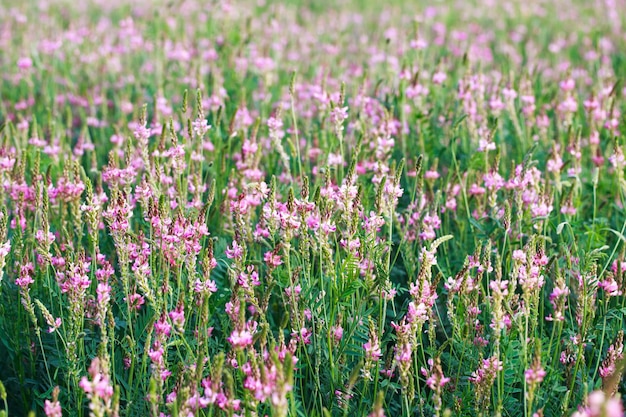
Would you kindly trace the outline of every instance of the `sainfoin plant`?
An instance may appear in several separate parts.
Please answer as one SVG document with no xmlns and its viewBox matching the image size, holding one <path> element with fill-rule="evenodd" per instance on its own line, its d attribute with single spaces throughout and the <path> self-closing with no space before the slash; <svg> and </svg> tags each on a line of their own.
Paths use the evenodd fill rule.
<svg viewBox="0 0 626 417">
<path fill-rule="evenodd" d="M 165 1 L 91 0 L 77 3 L 49 0 L 0 3 L 0 282 L 0 415 L 11 416 L 351 416 L 623 416 L 626 292 L 626 159 L 624 155 L 626 50 L 626 4 L 623 0 L 399 1 Z"/>
</svg>

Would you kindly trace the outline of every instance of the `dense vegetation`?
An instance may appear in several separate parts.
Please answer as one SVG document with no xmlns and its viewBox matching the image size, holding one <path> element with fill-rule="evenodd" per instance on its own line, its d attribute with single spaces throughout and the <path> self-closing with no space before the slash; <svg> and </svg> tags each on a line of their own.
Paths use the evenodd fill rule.
<svg viewBox="0 0 626 417">
<path fill-rule="evenodd" d="M 626 3 L 622 0 L 456 0 L 434 2 L 154 1 L 93 0 L 78 2 L 23 0 L 0 3 L 0 382 L 0 415 L 93 416 L 318 416 L 329 415 L 478 416 L 622 416 L 626 287 L 625 135 Z"/>
</svg>

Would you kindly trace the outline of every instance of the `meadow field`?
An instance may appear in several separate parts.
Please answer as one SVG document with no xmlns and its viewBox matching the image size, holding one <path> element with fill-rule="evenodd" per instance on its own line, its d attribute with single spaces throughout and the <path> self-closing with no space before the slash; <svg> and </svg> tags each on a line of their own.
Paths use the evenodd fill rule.
<svg viewBox="0 0 626 417">
<path fill-rule="evenodd" d="M 626 0 L 334 0 L 145 0 L 0 0 L 0 415 L 61 417 L 374 416 L 624 417 L 624 345 L 626 322 Z"/>
</svg>

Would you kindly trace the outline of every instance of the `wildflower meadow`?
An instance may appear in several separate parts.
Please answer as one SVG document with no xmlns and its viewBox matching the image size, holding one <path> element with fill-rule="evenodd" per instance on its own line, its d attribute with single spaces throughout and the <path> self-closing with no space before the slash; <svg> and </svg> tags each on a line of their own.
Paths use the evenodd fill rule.
<svg viewBox="0 0 626 417">
<path fill-rule="evenodd" d="M 0 2 L 0 416 L 92 417 L 301 416 L 381 416 L 624 417 L 624 331 L 626 327 L 626 0 L 281 0 L 4 0 Z"/>
</svg>

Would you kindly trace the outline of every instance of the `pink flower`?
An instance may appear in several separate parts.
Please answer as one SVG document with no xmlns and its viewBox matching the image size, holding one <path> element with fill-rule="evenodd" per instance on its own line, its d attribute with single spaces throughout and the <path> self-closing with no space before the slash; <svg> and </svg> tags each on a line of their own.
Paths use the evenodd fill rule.
<svg viewBox="0 0 626 417">
<path fill-rule="evenodd" d="M 165 315 L 162 315 L 160 319 L 154 324 L 156 333 L 160 335 L 169 336 L 169 335 L 171 331 L 171 325 L 167 322 L 166 317 Z"/>
<path fill-rule="evenodd" d="M 435 180 L 439 178 L 440 176 L 440 175 L 437 171 L 433 170 L 428 170 L 430 171 L 425 172 L 424 177 L 425 179 L 430 180 Z"/>
<path fill-rule="evenodd" d="M 213 293 L 217 292 L 217 286 L 214 280 L 201 281 L 199 279 L 195 281 L 194 286 L 194 291 L 197 293 L 208 292 Z"/>
<path fill-rule="evenodd" d="M 185 316 L 184 311 L 184 307 L 182 303 L 177 306 L 177 308 L 169 313 L 169 316 L 173 323 L 176 330 L 181 334 L 184 330 Z"/>
<path fill-rule="evenodd" d="M 622 291 L 619 288 L 619 286 L 615 279 L 611 277 L 604 280 L 598 283 L 598 287 L 604 290 L 606 294 L 607 295 L 612 297 L 622 295 Z"/>
<path fill-rule="evenodd" d="M 603 391 L 597 390 L 588 395 L 587 401 L 588 405 L 585 407 L 580 407 L 571 417 L 624 417 L 624 410 L 620 399 L 616 397 L 607 397 Z"/>
<path fill-rule="evenodd" d="M 347 119 L 348 115 L 348 107 L 335 107 L 331 110 L 330 115 L 330 117 L 331 121 L 334 125 L 339 126 L 342 131 L 343 128 L 342 123 Z"/>
<path fill-rule="evenodd" d="M 512 259 L 518 261 L 522 263 L 525 263 L 526 261 L 526 255 L 523 251 L 518 249 L 519 250 L 514 250 L 513 254 L 512 255 Z"/>
<path fill-rule="evenodd" d="M 329 153 L 328 158 L 328 165 L 331 166 L 339 166 L 343 165 L 343 157 L 339 154 Z"/>
<path fill-rule="evenodd" d="M 97 294 L 97 298 L 98 304 L 103 305 L 107 305 L 110 300 L 110 296 L 111 286 L 106 283 L 99 283 L 96 290 Z"/>
<path fill-rule="evenodd" d="M 28 262 L 20 267 L 20 271 L 19 278 L 16 279 L 15 283 L 20 287 L 24 288 L 28 288 L 34 281 L 32 275 L 34 271 L 34 267 L 32 263 Z"/>
<path fill-rule="evenodd" d="M 314 231 L 316 231 L 320 226 L 320 220 L 318 216 L 314 215 L 309 215 L 306 219 L 306 224 L 308 228 Z"/>
<path fill-rule="evenodd" d="M 311 331 L 304 327 L 299 330 L 300 331 L 294 330 L 292 331 L 291 335 L 293 339 L 291 340 L 300 341 L 304 344 L 310 344 L 311 332 Z"/>
<path fill-rule="evenodd" d="M 134 309 L 139 310 L 144 303 L 145 303 L 145 299 L 142 295 L 137 293 L 132 293 L 128 298 L 124 296 L 124 301 L 128 302 L 131 309 Z"/>
<path fill-rule="evenodd" d="M 133 133 L 136 139 L 137 139 L 141 142 L 143 141 L 147 141 L 151 135 L 151 130 L 147 127 L 144 125 L 137 125 Z"/>
<path fill-rule="evenodd" d="M 332 327 L 333 338 L 334 338 L 336 342 L 340 342 L 343 336 L 343 328 L 339 325 Z"/>
<path fill-rule="evenodd" d="M 96 397 L 108 403 L 109 403 L 113 395 L 113 388 L 110 383 L 109 376 L 103 373 L 100 367 L 100 360 L 97 356 L 92 362 L 89 369 L 89 374 L 90 378 L 84 376 L 80 381 L 79 385 L 87 395 L 89 399 Z"/>
<path fill-rule="evenodd" d="M 373 341 L 370 339 L 369 341 L 362 345 L 366 353 L 366 357 L 367 357 L 375 361 L 379 360 L 382 356 L 381 350 L 378 341 Z"/>
<path fill-rule="evenodd" d="M 244 348 L 253 344 L 253 336 L 251 332 L 247 330 L 237 331 L 239 330 L 234 330 L 231 334 L 231 336 L 227 339 L 233 347 L 238 348 Z"/>
<path fill-rule="evenodd" d="M 570 77 L 560 82 L 559 85 L 562 90 L 566 92 L 571 91 L 575 88 L 575 81 Z"/>
<path fill-rule="evenodd" d="M 50 244 L 54 242 L 55 241 L 55 237 L 53 233 L 49 232 L 47 234 L 42 230 L 38 230 L 36 233 L 36 239 L 39 243 L 46 244 Z"/>
<path fill-rule="evenodd" d="M 272 269 L 277 267 L 283 263 L 280 256 L 274 251 L 269 251 L 264 254 L 264 261 L 267 263 L 268 267 L 272 268 Z"/>
<path fill-rule="evenodd" d="M 28 57 L 22 57 L 18 59 L 17 64 L 18 68 L 24 70 L 31 68 L 33 64 L 32 59 Z"/>
<path fill-rule="evenodd" d="M 49 400 L 45 400 L 44 405 L 44 412 L 47 417 L 62 417 L 62 410 L 59 400 L 58 402 L 58 397 L 60 390 L 58 386 L 54 388 L 52 396 L 52 401 Z"/>
<path fill-rule="evenodd" d="M 296 286 L 290 287 L 285 288 L 285 293 L 290 299 L 292 296 L 293 295 L 296 299 L 297 300 L 298 299 L 301 292 L 301 287 L 298 283 Z"/>
<path fill-rule="evenodd" d="M 544 377 L 546 376 L 546 372 L 539 363 L 535 363 L 532 368 L 530 368 L 525 371 L 525 378 L 527 383 L 532 385 L 533 384 L 537 384 L 543 381 Z"/>
<path fill-rule="evenodd" d="M 438 72 L 434 73 L 432 79 L 434 84 L 441 84 L 447 79 L 447 75 L 442 71 L 436 71 Z"/>
<path fill-rule="evenodd" d="M 440 370 L 435 367 L 434 359 L 429 359 L 428 362 L 430 369 L 430 371 L 423 367 L 421 369 L 421 373 L 427 378 L 426 383 L 430 389 L 435 390 L 445 386 L 450 380 L 448 377 L 444 377 Z"/>
<path fill-rule="evenodd" d="M 243 249 L 236 241 L 232 241 L 232 248 L 230 249 L 226 249 L 225 253 L 228 258 L 231 259 L 240 259 L 243 255 Z"/>
<path fill-rule="evenodd" d="M 48 400 L 45 400 L 44 409 L 44 411 L 47 417 L 62 417 L 62 409 L 60 404 L 58 401 L 52 402 Z"/>
<path fill-rule="evenodd" d="M 155 342 L 155 343 L 152 348 L 148 351 L 148 355 L 153 363 L 156 364 L 160 364 L 163 360 L 163 356 L 165 352 L 163 348 L 159 342 Z"/>
<path fill-rule="evenodd" d="M 53 323 L 49 323 L 51 327 L 49 327 L 48 332 L 48 333 L 52 333 L 58 329 L 62 324 L 62 319 L 59 317 L 57 317 L 54 321 Z"/>
<path fill-rule="evenodd" d="M 192 124 L 193 130 L 196 135 L 201 137 L 205 135 L 207 131 L 211 128 L 211 125 L 209 125 L 207 120 L 203 118 L 197 118 Z"/>
<path fill-rule="evenodd" d="M 470 382 L 477 384 L 483 383 L 485 381 L 489 381 L 489 386 L 495 378 L 497 372 L 503 370 L 503 363 L 495 356 L 485 359 L 483 361 L 482 367 L 473 373 L 470 378 L 468 378 Z"/>
<path fill-rule="evenodd" d="M 272 131 L 277 131 L 282 128 L 283 124 L 282 120 L 278 119 L 274 117 L 270 117 L 267 122 L 267 124 L 268 128 Z"/>
<path fill-rule="evenodd" d="M 5 258 L 9 253 L 11 249 L 11 245 L 10 241 L 8 241 L 3 244 L 0 245 L 0 258 Z"/>
</svg>

